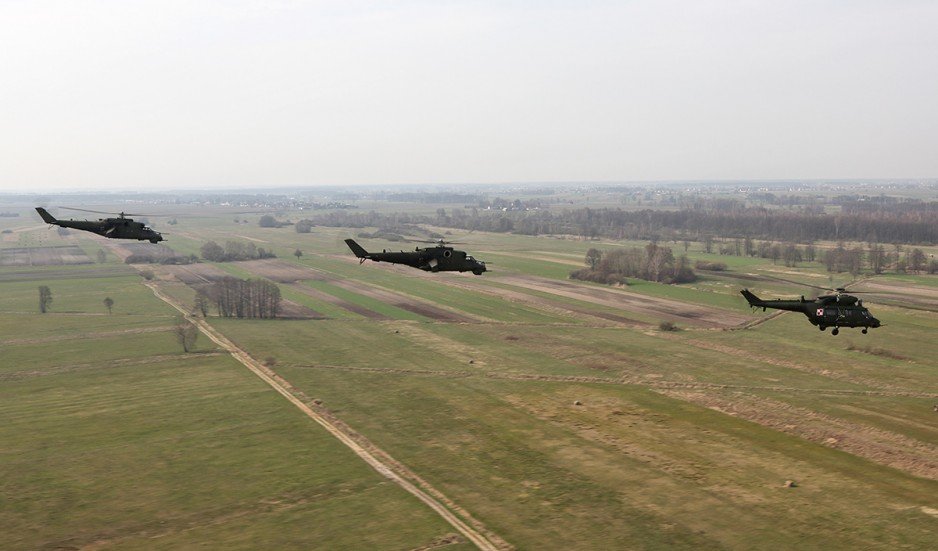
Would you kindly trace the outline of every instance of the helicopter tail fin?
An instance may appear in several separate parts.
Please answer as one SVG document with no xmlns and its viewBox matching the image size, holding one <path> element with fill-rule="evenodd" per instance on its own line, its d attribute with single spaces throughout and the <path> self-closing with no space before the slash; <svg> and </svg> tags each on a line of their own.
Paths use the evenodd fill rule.
<svg viewBox="0 0 938 551">
<path fill-rule="evenodd" d="M 740 292 L 744 296 L 751 307 L 759 307 L 764 305 L 764 301 L 755 295 L 747 289 L 745 289 Z"/>
<path fill-rule="evenodd" d="M 369 253 L 352 239 L 345 239 L 345 242 L 355 255 L 357 257 L 361 259 L 369 258 Z"/>
<path fill-rule="evenodd" d="M 56 224 L 58 220 L 50 214 L 45 209 L 41 207 L 37 207 L 36 210 L 39 214 L 43 220 L 45 222 L 49 224 Z"/>
</svg>

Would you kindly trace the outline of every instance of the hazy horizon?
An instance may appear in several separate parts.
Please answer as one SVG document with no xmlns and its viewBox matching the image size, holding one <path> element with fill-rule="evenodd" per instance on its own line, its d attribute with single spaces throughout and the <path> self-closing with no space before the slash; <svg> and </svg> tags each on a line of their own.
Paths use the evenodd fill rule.
<svg viewBox="0 0 938 551">
<path fill-rule="evenodd" d="M 592 2 L 432 3 L 242 1 L 238 2 L 15 2 L 0 4 L 0 69 L 7 78 L 0 110 L 0 192 L 109 191 L 399 185 L 517 184 L 521 183 L 930 179 L 937 177 L 938 77 L 933 55 L 938 49 L 938 4 L 918 1 L 870 2 Z"/>
</svg>

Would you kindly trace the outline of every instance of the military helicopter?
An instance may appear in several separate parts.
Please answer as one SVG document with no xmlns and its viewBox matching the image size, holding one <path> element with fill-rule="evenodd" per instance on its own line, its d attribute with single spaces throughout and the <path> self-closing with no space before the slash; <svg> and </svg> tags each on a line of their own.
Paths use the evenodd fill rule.
<svg viewBox="0 0 938 551">
<path fill-rule="evenodd" d="M 80 220 L 59 220 L 55 218 L 42 207 L 37 207 L 36 210 L 45 223 L 62 227 L 92 232 L 108 238 L 146 240 L 154 244 L 163 240 L 162 235 L 140 222 L 136 222 L 127 216 L 145 216 L 137 214 L 129 214 L 121 212 L 117 218 L 106 218 L 95 221 Z M 71 210 L 108 214 L 102 212 L 76 208 L 62 207 Z"/>
<path fill-rule="evenodd" d="M 346 239 L 345 242 L 362 264 L 366 260 L 403 264 L 426 271 L 434 272 L 445 271 L 471 272 L 476 275 L 480 275 L 487 270 L 485 262 L 477 260 L 463 251 L 456 250 L 452 247 L 446 245 L 449 243 L 441 239 L 434 241 L 416 241 L 427 243 L 436 243 L 435 247 L 420 248 L 416 247 L 414 251 L 404 251 L 396 252 L 384 250 L 380 253 L 367 251 L 352 239 Z"/>
<path fill-rule="evenodd" d="M 827 291 L 834 291 L 835 294 L 822 295 L 812 300 L 808 300 L 802 295 L 799 300 L 784 300 L 780 299 L 768 300 L 761 299 L 747 289 L 740 291 L 751 307 L 760 308 L 764 311 L 769 308 L 803 313 L 813 325 L 817 326 L 821 331 L 825 331 L 827 327 L 832 327 L 831 335 L 838 335 L 840 327 L 862 327 L 862 333 L 867 334 L 869 328 L 877 328 L 882 326 L 881 322 L 870 314 L 869 310 L 862 305 L 862 300 L 854 296 L 846 294 L 846 289 L 842 287 L 831 289 L 803 283 L 796 284 L 803 285 Z M 797 283 L 779 278 L 772 278 L 791 283 Z"/>
</svg>

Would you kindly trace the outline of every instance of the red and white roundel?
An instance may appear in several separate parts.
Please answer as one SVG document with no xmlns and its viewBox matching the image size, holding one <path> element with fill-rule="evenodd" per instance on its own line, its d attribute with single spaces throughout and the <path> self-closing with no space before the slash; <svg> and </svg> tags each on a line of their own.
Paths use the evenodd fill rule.
<svg viewBox="0 0 938 551">
<path fill-rule="evenodd" d="M 822 308 L 818 308 L 816 314 L 818 316 L 823 316 L 824 314 L 824 309 Z"/>
</svg>

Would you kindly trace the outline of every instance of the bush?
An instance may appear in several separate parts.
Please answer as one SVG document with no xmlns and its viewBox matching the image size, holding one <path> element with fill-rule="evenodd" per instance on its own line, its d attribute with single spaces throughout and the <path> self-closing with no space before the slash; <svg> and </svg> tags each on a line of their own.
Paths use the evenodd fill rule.
<svg viewBox="0 0 938 551">
<path fill-rule="evenodd" d="M 727 271 L 727 265 L 722 262 L 716 262 L 701 260 L 697 260 L 695 263 L 695 267 L 696 269 L 712 271 Z"/>
<path fill-rule="evenodd" d="M 154 272 L 150 270 L 144 270 L 140 272 L 141 276 L 148 281 L 153 279 L 155 276 Z"/>
<path fill-rule="evenodd" d="M 659 330 L 664 331 L 679 331 L 679 329 L 673 322 L 669 321 L 664 321 L 659 324 Z"/>
</svg>

